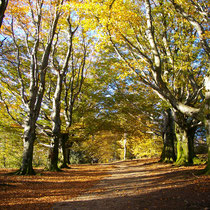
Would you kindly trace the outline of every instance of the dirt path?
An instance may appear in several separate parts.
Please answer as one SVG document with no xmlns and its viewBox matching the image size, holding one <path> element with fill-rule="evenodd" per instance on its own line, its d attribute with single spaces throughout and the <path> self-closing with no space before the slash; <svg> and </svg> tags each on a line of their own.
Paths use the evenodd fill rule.
<svg viewBox="0 0 210 210">
<path fill-rule="evenodd" d="M 53 208 L 55 210 L 72 210 L 115 210 L 138 209 L 175 209 L 179 210 L 188 209 L 203 209 L 207 210 L 210 209 L 210 176 L 197 176 L 193 174 L 200 169 L 199 166 L 185 167 L 181 167 L 179 168 L 164 164 L 157 163 L 157 161 L 152 160 L 142 161 L 138 160 L 136 161 L 131 161 L 109 164 L 113 166 L 109 176 L 100 181 L 97 185 L 90 189 L 80 196 L 67 201 L 55 204 Z"/>
</svg>

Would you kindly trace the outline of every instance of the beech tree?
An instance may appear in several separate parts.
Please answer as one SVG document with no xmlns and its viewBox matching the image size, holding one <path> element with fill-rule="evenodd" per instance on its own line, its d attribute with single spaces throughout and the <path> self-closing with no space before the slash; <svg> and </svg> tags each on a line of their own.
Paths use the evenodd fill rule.
<svg viewBox="0 0 210 210">
<path fill-rule="evenodd" d="M 3 75 L 9 74 L 1 80 L 6 84 L 7 92 L 3 90 L 2 98 L 9 114 L 16 121 L 23 126 L 24 130 L 23 138 L 24 144 L 23 159 L 19 174 L 35 174 L 32 166 L 33 154 L 33 147 L 36 136 L 36 122 L 39 116 L 42 100 L 45 90 L 45 78 L 48 68 L 49 58 L 58 22 L 61 15 L 61 9 L 60 7 L 63 3 L 63 1 L 23 1 L 21 2 L 11 1 L 12 5 L 8 10 L 8 23 L 5 27 L 3 34 L 7 37 L 10 42 L 10 48 L 14 50 L 11 55 L 5 55 L 5 60 L 10 63 L 13 70 L 7 69 L 3 69 Z M 7 97 L 8 92 L 20 103 L 20 114 L 22 117 L 18 120 L 12 113 L 9 107 L 9 101 Z"/>
<path fill-rule="evenodd" d="M 40 119 L 43 119 L 38 124 L 40 130 L 52 139 L 50 147 L 49 162 L 49 170 L 58 170 L 58 149 L 60 145 L 63 152 L 63 163 L 61 167 L 68 167 L 67 165 L 66 150 L 68 150 L 67 142 L 69 137 L 70 128 L 72 124 L 74 104 L 81 90 L 84 78 L 88 50 L 88 44 L 90 44 L 90 40 L 86 42 L 85 35 L 81 26 L 79 26 L 77 20 L 76 22 L 69 16 L 67 19 L 67 24 L 62 25 L 62 29 L 57 35 L 55 43 L 53 46 L 51 61 L 51 72 L 48 77 L 47 88 L 47 93 L 44 98 Z M 68 44 L 66 44 L 66 34 L 68 34 Z M 52 123 L 52 126 L 48 125 Z"/>
<path fill-rule="evenodd" d="M 163 146 L 163 150 L 161 156 L 161 161 L 165 162 L 176 161 L 175 146 L 176 137 L 175 126 L 175 122 L 173 113 L 171 109 L 167 109 L 164 113 L 162 131 L 162 136 L 164 145 Z"/>
<path fill-rule="evenodd" d="M 61 137 L 61 121 L 60 117 L 61 101 L 61 97 L 64 79 L 66 76 L 69 64 L 70 58 L 72 55 L 72 42 L 75 31 L 76 32 L 77 28 L 73 30 L 72 31 L 72 26 L 70 21 L 70 17 L 67 18 L 68 26 L 68 42 L 66 55 L 62 66 L 59 65 L 58 57 L 56 52 L 55 51 L 58 46 L 56 43 L 53 47 L 53 66 L 55 70 L 57 73 L 57 78 L 55 90 L 53 98 L 53 102 L 52 117 L 52 141 L 51 146 L 52 144 L 52 150 L 50 154 L 50 165 L 49 169 L 52 170 L 58 170 L 58 165 L 57 167 L 58 159 L 58 153 L 59 141 Z"/>
<path fill-rule="evenodd" d="M 78 99 L 78 97 L 81 92 L 84 81 L 85 75 L 85 73 L 87 69 L 86 62 L 87 64 L 88 45 L 83 36 L 83 40 L 80 46 L 81 47 L 80 51 L 75 47 L 72 57 L 71 64 L 71 70 L 70 75 L 65 76 L 64 85 L 64 100 L 63 98 L 64 104 L 64 111 L 63 115 L 65 120 L 63 121 L 64 125 L 64 131 L 62 135 L 61 142 L 63 154 L 63 162 L 62 167 L 67 167 L 67 153 L 69 149 L 67 142 L 70 136 L 70 131 L 73 121 L 73 115 L 75 103 Z"/>
<path fill-rule="evenodd" d="M 119 159 L 123 156 L 123 149 L 122 138 L 126 132 L 128 137 L 127 142 L 128 142 L 127 157 L 142 157 L 141 152 L 145 154 L 147 149 L 155 152 L 147 153 L 147 155 L 153 154 L 157 151 L 161 144 L 157 143 L 156 139 L 160 139 L 160 114 L 158 105 L 159 99 L 152 91 L 147 89 L 142 83 L 140 83 L 132 77 L 120 75 L 125 70 L 119 59 L 110 45 L 105 48 L 99 49 L 97 53 L 101 55 L 89 70 L 90 78 L 86 78 L 81 95 L 78 102 L 76 103 L 75 116 L 78 123 L 75 123 L 75 126 L 79 127 L 73 139 L 84 131 L 84 140 L 79 144 L 82 152 L 86 155 L 92 158 L 96 158 L 100 161 L 105 161 Z M 74 144 L 72 148 L 77 148 Z M 151 145 L 155 145 L 153 150 Z"/>
<path fill-rule="evenodd" d="M 90 3 L 88 8 L 94 15 L 97 19 L 98 24 L 104 29 L 104 39 L 109 39 L 119 56 L 130 71 L 127 70 L 126 73 L 131 74 L 135 72 L 143 83 L 151 88 L 164 100 L 168 102 L 175 111 L 176 115 L 177 129 L 179 130 L 180 136 L 185 138 L 178 139 L 179 143 L 179 154 L 177 158 L 179 164 L 186 164 L 189 160 L 187 130 L 189 126 L 188 119 L 192 118 L 195 124 L 199 121 L 204 122 L 205 117 L 203 112 L 204 102 L 204 75 L 208 76 L 206 63 L 208 58 L 207 54 L 202 50 L 205 43 L 202 39 L 198 40 L 199 33 L 196 28 L 192 27 L 192 23 L 188 22 L 180 13 L 175 10 L 171 10 L 172 4 L 167 1 L 151 1 L 147 0 L 143 1 L 103 1 L 103 3 L 94 2 Z M 194 19 L 202 18 L 195 6 L 192 14 Z M 207 29 L 204 25 L 207 23 L 199 21 L 205 31 L 202 34 L 206 36 Z M 201 1 L 201 4 L 205 6 L 206 1 Z M 93 10 L 93 6 L 99 9 Z M 191 2 L 187 2 L 188 5 L 192 4 Z"/>
<path fill-rule="evenodd" d="M 192 0 L 188 2 L 180 1 L 182 2 L 177 3 L 173 0 L 169 1 L 172 3 L 175 9 L 182 17 L 188 21 L 197 32 L 198 36 L 204 49 L 209 59 L 210 53 L 210 49 L 208 39 L 208 27 L 209 21 L 208 6 L 208 2 L 206 1 L 196 1 Z M 208 71 L 204 78 L 203 82 L 203 86 L 205 89 L 205 101 L 204 110 L 205 108 L 204 115 L 204 122 L 206 129 L 206 136 L 208 147 L 208 164 L 206 168 L 207 173 L 209 173 L 210 167 L 210 113 L 210 75 Z M 201 109 L 204 107 L 201 107 L 200 111 L 201 113 Z"/>
<path fill-rule="evenodd" d="M 210 48 L 208 42 L 208 27 L 209 19 L 208 8 L 208 2 L 204 0 L 205 1 L 193 1 L 195 0 L 187 1 L 181 1 L 177 2 L 173 0 L 170 0 L 170 1 L 173 5 L 176 11 L 194 27 L 197 32 L 198 35 L 204 49 L 208 55 L 209 57 L 210 55 Z"/>
<path fill-rule="evenodd" d="M 59 37 L 59 33 L 58 35 L 57 35 L 55 43 L 53 46 L 52 59 L 52 67 L 54 72 L 55 70 L 56 74 L 56 78 L 57 76 L 56 83 L 54 89 L 54 95 L 52 99 L 52 106 L 51 121 L 52 125 L 51 132 L 51 147 L 49 156 L 50 160 L 49 166 L 49 170 L 55 171 L 59 170 L 58 167 L 58 154 L 59 142 L 61 138 L 61 119 L 60 115 L 61 109 L 61 98 L 64 80 L 65 77 L 68 72 L 69 67 L 69 63 L 71 59 L 72 53 L 72 45 L 74 33 L 76 32 L 77 28 L 76 26 L 76 29 L 72 29 L 72 24 L 70 18 L 70 14 L 67 18 L 67 31 L 68 37 L 66 51 L 66 55 L 64 56 L 63 63 L 61 62 L 62 58 L 63 55 L 61 55 L 59 60 L 59 54 L 58 49 L 62 50 L 61 49 L 61 44 L 59 40 L 59 38 L 63 41 L 63 38 Z M 52 90 L 52 87 L 50 86 L 50 90 Z"/>
<path fill-rule="evenodd" d="M 153 101 L 160 102 L 150 93 L 151 89 L 165 102 L 172 112 L 167 112 L 165 119 L 166 124 L 164 134 L 165 144 L 163 156 L 170 150 L 174 153 L 173 142 L 175 137 L 170 133 L 175 132 L 177 139 L 177 164 L 188 164 L 193 162 L 193 139 L 197 125 L 205 124 L 207 132 L 206 136 L 209 147 L 210 118 L 209 113 L 210 105 L 210 77 L 207 64 L 209 57 L 208 32 L 208 9 L 206 0 L 197 1 L 193 0 L 182 1 L 168 0 L 109 0 L 99 1 L 95 0 L 73 1 L 51 0 L 21 1 L 11 0 L 12 6 L 7 9 L 7 14 L 5 18 L 5 27 L 2 27 L 1 38 L 3 38 L 1 45 L 0 78 L 0 105 L 4 105 L 5 109 L 10 117 L 24 129 L 24 147 L 23 160 L 19 174 L 33 174 L 32 160 L 33 156 L 33 145 L 36 138 L 36 126 L 44 130 L 51 138 L 50 170 L 57 170 L 59 139 L 63 149 L 64 159 L 63 166 L 67 166 L 65 150 L 69 146 L 67 142 L 70 136 L 72 124 L 76 121 L 82 123 L 87 120 L 85 125 L 91 124 L 88 135 L 94 134 L 103 127 L 108 128 L 112 125 L 116 132 L 131 133 L 138 127 L 146 132 L 148 127 L 155 132 L 158 127 L 157 123 L 152 125 L 147 119 L 158 118 L 158 110 Z M 84 83 L 84 75 L 87 68 L 90 41 L 92 34 L 97 34 L 97 39 L 98 44 L 91 56 L 95 62 L 92 71 L 96 73 L 88 75 L 88 79 L 92 84 L 97 81 L 95 77 L 101 77 L 98 87 L 82 99 L 82 87 Z M 80 101 L 76 104 L 77 99 L 85 100 L 92 111 L 89 118 L 83 119 L 84 110 L 80 107 L 80 112 L 73 116 L 75 104 L 81 106 Z M 107 51 L 107 44 L 112 49 L 109 56 L 111 60 L 107 60 L 103 53 Z M 209 150 L 207 170 L 209 173 L 210 155 L 210 147 Z M 91 103 L 90 99 L 94 96 L 95 90 L 97 100 Z M 137 100 L 143 101 L 147 99 L 148 103 L 136 103 Z M 103 79 L 110 84 L 105 86 Z M 101 102 L 97 101 L 100 94 Z M 172 117 L 175 122 L 170 124 Z M 72 17 L 68 16 L 72 10 Z M 145 124 L 139 127 L 139 123 Z M 173 153 L 171 159 L 175 159 Z M 90 29 L 95 31 L 86 32 Z M 139 93 L 138 98 L 135 92 Z M 151 109 L 147 107 L 151 104 Z M 154 115 L 153 107 L 156 111 Z"/>
</svg>

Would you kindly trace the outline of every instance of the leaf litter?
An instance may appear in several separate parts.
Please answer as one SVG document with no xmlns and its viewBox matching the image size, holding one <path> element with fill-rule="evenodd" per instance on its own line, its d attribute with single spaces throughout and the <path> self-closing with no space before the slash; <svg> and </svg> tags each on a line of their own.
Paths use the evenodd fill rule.
<svg viewBox="0 0 210 210">
<path fill-rule="evenodd" d="M 172 209 L 209 209 L 210 203 L 210 176 L 197 175 L 206 165 L 201 165 L 185 167 L 176 167 L 171 164 L 167 164 L 159 163 L 157 159 L 145 159 L 141 160 L 124 161 L 107 164 L 81 165 L 72 165 L 70 169 L 65 169 L 61 172 L 51 172 L 38 169 L 36 171 L 38 175 L 34 176 L 12 176 L 7 174 L 15 170 L 8 169 L 0 169 L 0 209 L 53 209 L 59 209 L 59 204 L 67 209 L 97 209 L 100 205 L 100 210 L 107 209 L 167 209 L 170 205 Z M 85 201 L 81 200 L 85 197 Z"/>
</svg>

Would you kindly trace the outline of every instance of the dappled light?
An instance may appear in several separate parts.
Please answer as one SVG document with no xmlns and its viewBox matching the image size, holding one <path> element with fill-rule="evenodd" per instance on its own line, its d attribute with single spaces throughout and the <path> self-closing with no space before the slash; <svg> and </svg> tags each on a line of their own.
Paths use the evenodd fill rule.
<svg viewBox="0 0 210 210">
<path fill-rule="evenodd" d="M 183 167 L 181 168 L 173 167 L 169 165 L 158 163 L 156 158 L 151 160 L 144 160 L 124 161 L 111 164 L 113 167 L 110 172 L 111 176 L 106 177 L 93 187 L 80 196 L 55 205 L 54 209 L 92 209 L 97 210 L 100 206 L 100 209 L 133 209 L 156 208 L 163 209 L 173 205 L 173 209 L 198 208 L 203 208 L 208 207 L 209 204 L 210 180 L 208 176 L 199 177 L 195 176 L 205 166 L 194 166 L 187 168 Z"/>
<path fill-rule="evenodd" d="M 210 158 L 210 83 L 209 60 L 210 56 L 209 37 L 209 0 L 71 0 L 0 0 L 0 209 L 72 209 L 76 210 L 131 209 L 208 209 L 210 205 L 209 188 Z"/>
<path fill-rule="evenodd" d="M 204 168 L 204 165 L 187 167 L 175 167 L 169 164 L 158 163 L 158 159 L 142 159 L 144 160 L 123 161 L 107 164 L 83 165 L 72 165 L 71 169 L 65 169 L 61 172 L 51 172 L 40 169 L 36 170 L 37 176 L 16 176 L 9 174 L 12 170 L 0 170 L 0 209 L 59 209 L 63 208 L 70 209 L 91 209 L 96 210 L 100 205 L 102 209 L 123 209 L 130 206 L 131 209 L 153 208 L 157 207 L 161 209 L 176 203 L 175 209 L 187 208 L 194 207 L 198 209 L 208 207 L 209 203 L 210 181 L 209 176 L 200 176 L 196 175 Z"/>
<path fill-rule="evenodd" d="M 107 171 L 109 170 L 109 166 L 85 166 L 77 165 L 79 166 L 74 166 L 70 169 L 65 169 L 61 172 L 48 172 L 41 169 L 36 169 L 37 175 L 35 176 L 18 176 L 7 173 L 14 171 L 15 170 L 0 170 L 0 209 L 41 209 L 50 209 L 53 203 L 65 200 L 71 199 L 71 198 L 79 195 L 95 184 L 101 179 L 105 176 L 107 176 Z"/>
</svg>

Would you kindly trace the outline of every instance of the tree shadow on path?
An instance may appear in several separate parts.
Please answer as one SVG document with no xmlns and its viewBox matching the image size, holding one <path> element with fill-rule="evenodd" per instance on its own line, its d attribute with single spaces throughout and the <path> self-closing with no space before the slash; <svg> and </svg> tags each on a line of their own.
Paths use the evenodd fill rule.
<svg viewBox="0 0 210 210">
<path fill-rule="evenodd" d="M 196 177 L 194 174 L 200 169 L 192 167 L 187 167 L 180 168 L 155 162 L 145 163 L 141 161 L 129 162 L 128 161 L 115 164 L 110 177 L 106 177 L 102 181 L 80 197 L 62 203 L 58 203 L 54 206 L 54 210 L 62 209 L 83 210 L 112 210 L 141 209 L 174 209 L 178 210 L 191 209 L 210 209 L 210 183 L 210 177 L 208 176 Z"/>
</svg>

